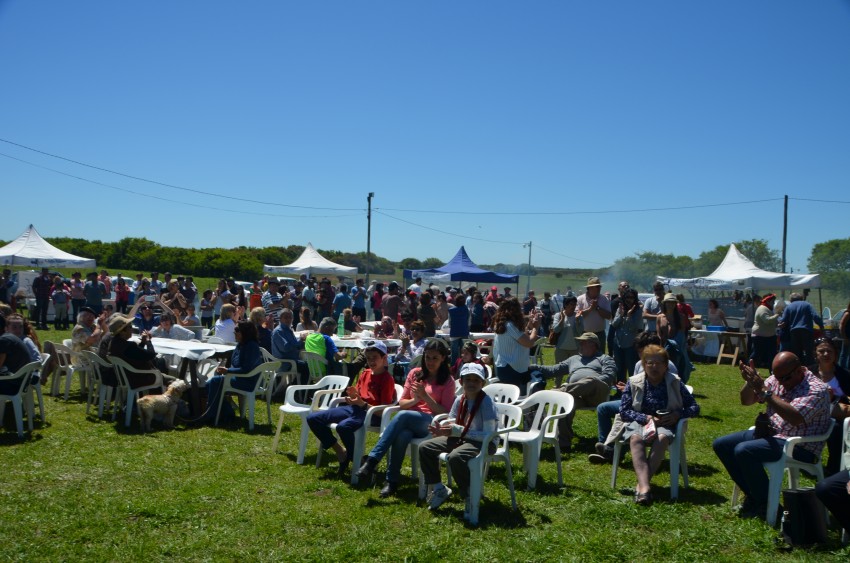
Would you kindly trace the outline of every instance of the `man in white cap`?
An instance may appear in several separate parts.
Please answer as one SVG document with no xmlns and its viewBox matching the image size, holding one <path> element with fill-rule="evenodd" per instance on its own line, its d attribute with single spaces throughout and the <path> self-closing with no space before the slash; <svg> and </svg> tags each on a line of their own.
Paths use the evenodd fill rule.
<svg viewBox="0 0 850 563">
<path fill-rule="evenodd" d="M 577 315 L 582 318 L 584 330 L 595 333 L 599 341 L 599 352 L 604 354 L 606 341 L 605 332 L 606 321 L 612 319 L 610 300 L 600 292 L 602 285 L 598 277 L 590 277 L 588 280 L 585 293 L 577 297 Z"/>
</svg>

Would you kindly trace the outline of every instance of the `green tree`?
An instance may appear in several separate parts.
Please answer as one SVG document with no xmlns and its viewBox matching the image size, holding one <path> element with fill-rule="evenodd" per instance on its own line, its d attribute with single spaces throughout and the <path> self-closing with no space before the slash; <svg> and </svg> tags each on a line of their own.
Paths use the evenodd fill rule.
<svg viewBox="0 0 850 563">
<path fill-rule="evenodd" d="M 820 273 L 823 286 L 828 288 L 846 293 L 850 291 L 850 238 L 845 239 L 834 239 L 821 243 L 816 244 L 812 249 L 808 264 L 809 271 Z"/>
<path fill-rule="evenodd" d="M 434 257 L 430 257 L 422 261 L 421 267 L 425 269 L 430 268 L 436 268 L 444 265 L 444 261 Z"/>
<path fill-rule="evenodd" d="M 405 258 L 399 262 L 399 268 L 404 269 L 408 269 L 413 270 L 422 268 L 422 264 L 421 261 L 415 258 L 409 257 L 410 258 Z"/>
</svg>

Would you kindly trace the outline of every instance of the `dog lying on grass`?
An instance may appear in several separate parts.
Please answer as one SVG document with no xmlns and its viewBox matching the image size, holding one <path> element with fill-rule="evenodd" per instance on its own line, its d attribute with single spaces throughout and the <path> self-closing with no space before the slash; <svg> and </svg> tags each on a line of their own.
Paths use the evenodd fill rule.
<svg viewBox="0 0 850 563">
<path fill-rule="evenodd" d="M 150 395 L 139 398 L 137 402 L 137 408 L 143 431 L 150 431 L 152 419 L 157 415 L 162 416 L 165 428 L 173 428 L 175 415 L 178 408 L 178 403 L 184 391 L 188 388 L 188 384 L 182 380 L 177 380 L 170 384 L 165 393 L 160 395 Z"/>
</svg>

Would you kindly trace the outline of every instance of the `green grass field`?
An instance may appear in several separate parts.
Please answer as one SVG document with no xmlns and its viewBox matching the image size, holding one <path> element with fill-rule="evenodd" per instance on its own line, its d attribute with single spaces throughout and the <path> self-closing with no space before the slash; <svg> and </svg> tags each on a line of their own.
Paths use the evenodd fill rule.
<svg viewBox="0 0 850 563">
<path fill-rule="evenodd" d="M 452 499 L 434 515 L 416 502 L 416 483 L 403 480 L 398 498 L 378 499 L 378 488 L 353 488 L 335 477 L 336 461 L 315 469 L 316 440 L 311 437 L 305 465 L 295 464 L 300 419 L 287 416 L 279 453 L 270 450 L 279 406 L 274 404 L 272 422 L 266 419 L 265 405 L 257 403 L 257 428 L 251 433 L 241 421 L 221 428 L 179 426 L 170 432 L 156 424 L 154 433 L 141 434 L 136 420 L 132 428 L 87 414 L 76 380 L 69 401 L 46 397 L 47 420 L 22 442 L 15 435 L 11 408 L 7 408 L 0 443 L 4 468 L 0 517 L 0 559 L 7 561 L 228 560 L 334 560 L 425 561 L 452 560 L 543 561 L 565 560 L 678 561 L 848 561 L 850 548 L 840 546 L 834 530 L 828 545 L 785 552 L 776 547 L 777 532 L 761 521 L 737 519 L 729 505 L 732 484 L 711 450 L 712 438 L 750 425 L 757 411 L 737 405 L 739 378 L 736 368 L 700 364 L 691 380 L 703 415 L 690 424 L 687 449 L 691 488 L 681 490 L 679 502 L 669 503 L 669 476 L 665 464 L 654 480 L 657 503 L 646 509 L 631 502 L 635 479 L 628 457 L 620 473 L 617 490 L 609 488 L 610 466 L 591 466 L 586 459 L 596 439 L 596 415 L 585 411 L 576 415 L 574 452 L 564 460 L 565 487 L 558 487 L 552 449 L 544 448 L 537 491 L 527 492 L 520 449 L 511 452 L 520 511 L 512 513 L 503 468 L 495 465 L 486 486 L 479 529 L 468 528 L 462 521 L 463 501 Z M 67 333 L 47 333 L 41 339 L 60 339 Z M 410 475 L 407 460 L 402 474 Z"/>
</svg>

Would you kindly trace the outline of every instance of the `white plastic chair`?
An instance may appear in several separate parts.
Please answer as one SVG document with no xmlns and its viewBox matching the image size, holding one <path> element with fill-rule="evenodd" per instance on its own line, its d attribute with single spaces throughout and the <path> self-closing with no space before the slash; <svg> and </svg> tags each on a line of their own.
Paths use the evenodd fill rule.
<svg viewBox="0 0 850 563">
<path fill-rule="evenodd" d="M 326 376 L 318 382 L 310 385 L 293 385 L 287 388 L 284 404 L 279 407 L 280 415 L 275 436 L 273 442 L 273 453 L 277 452 L 285 414 L 292 414 L 301 417 L 301 424 L 299 448 L 297 459 L 297 464 L 303 464 L 309 433 L 309 428 L 306 422 L 306 418 L 310 413 L 329 408 L 331 401 L 342 393 L 348 385 L 349 381 L 346 376 Z M 305 396 L 310 391 L 314 391 L 311 403 L 307 404 L 298 402 L 295 398 L 297 392 L 302 392 Z"/>
<path fill-rule="evenodd" d="M 311 352 L 301 351 L 300 353 L 301 359 L 307 363 L 310 379 L 312 381 L 317 381 L 326 375 L 328 370 L 328 363 L 327 359 L 317 354 Z"/>
<path fill-rule="evenodd" d="M 842 456 L 840 462 L 840 470 L 847 470 L 850 466 L 850 418 L 845 418 L 843 422 L 843 429 Z"/>
<path fill-rule="evenodd" d="M 672 501 L 678 499 L 679 485 L 679 475 L 681 472 L 684 489 L 689 487 L 688 469 L 685 445 L 686 432 L 688 427 L 688 418 L 683 418 L 678 421 L 675 433 L 675 438 L 669 442 L 669 458 L 670 478 L 671 482 L 670 489 L 670 497 Z M 616 488 L 616 483 L 622 447 L 627 444 L 624 440 L 618 439 L 615 443 L 614 447 L 611 482 L 611 489 Z"/>
<path fill-rule="evenodd" d="M 800 444 L 811 442 L 823 442 L 827 440 L 835 424 L 835 420 L 830 418 L 827 430 L 821 434 L 805 437 L 796 436 L 788 438 L 785 442 L 782 458 L 774 462 L 766 462 L 762 464 L 767 471 L 769 478 L 768 499 L 766 521 L 771 526 L 775 525 L 784 478 L 786 471 L 789 477 L 790 489 L 799 489 L 799 476 L 801 469 L 815 477 L 817 483 L 825 478 L 819 455 L 812 463 L 801 462 L 793 458 L 793 449 Z M 736 506 L 739 493 L 739 489 L 736 484 L 733 489 L 732 500 L 732 505 Z"/>
<path fill-rule="evenodd" d="M 80 382 L 82 391 L 86 388 L 86 380 L 87 370 L 78 368 L 73 362 L 75 355 L 67 345 L 54 343 L 57 364 L 51 388 L 51 396 L 56 396 L 59 392 L 60 379 L 64 376 L 64 400 L 68 400 L 71 383 L 74 373 L 80 373 Z"/>
<path fill-rule="evenodd" d="M 516 404 L 523 412 L 535 409 L 535 413 L 529 429 L 525 431 L 512 431 L 509 437 L 509 442 L 522 444 L 524 468 L 527 476 L 529 490 L 535 489 L 539 462 L 543 443 L 552 444 L 555 450 L 559 486 L 563 486 L 562 465 L 562 459 L 558 435 L 558 421 L 568 416 L 574 409 L 574 397 L 568 393 L 552 390 L 544 390 L 533 394 L 521 402 Z"/>
<path fill-rule="evenodd" d="M 244 406 L 247 401 L 249 420 L 249 430 L 254 430 L 254 416 L 256 396 L 260 394 L 267 397 L 267 390 L 272 384 L 275 374 L 281 363 L 280 361 L 272 361 L 263 363 L 247 374 L 235 374 L 231 373 L 225 374 L 218 403 L 218 407 L 215 420 L 215 426 L 218 425 L 221 409 L 227 393 L 237 394 L 239 398 L 239 404 L 240 416 L 244 416 Z M 246 391 L 232 386 L 233 380 L 258 376 L 254 388 Z M 269 424 L 271 424 L 271 404 L 267 401 L 267 408 Z"/>
<path fill-rule="evenodd" d="M 42 382 L 46 371 L 46 367 L 50 361 L 51 355 L 46 353 L 41 353 L 41 360 L 39 370 L 41 375 L 37 384 L 31 384 L 31 395 L 29 398 L 30 402 L 34 400 L 33 395 L 37 398 L 40 416 L 43 424 L 46 421 L 42 389 Z"/>
<path fill-rule="evenodd" d="M 520 390 L 518 386 L 512 384 L 500 383 L 495 383 L 484 386 L 483 391 L 496 403 L 501 403 L 514 404 L 518 402 L 520 397 Z"/>
<path fill-rule="evenodd" d="M 112 365 L 98 355 L 90 351 L 84 351 L 83 354 L 88 360 L 92 368 L 92 380 L 93 382 L 87 403 L 86 413 L 88 414 L 90 409 L 90 405 L 94 400 L 94 394 L 95 390 L 94 383 L 97 382 L 98 402 L 98 418 L 102 418 L 105 406 L 111 402 L 113 396 L 114 388 L 103 383 L 102 374 L 102 369 L 112 369 Z"/>
<path fill-rule="evenodd" d="M 267 389 L 267 395 L 266 400 L 271 404 L 271 397 L 280 390 L 279 389 L 285 385 L 290 385 L 298 380 L 299 373 L 295 362 L 291 360 L 280 359 L 275 357 L 269 351 L 262 347 L 260 347 L 261 352 L 265 362 L 279 361 L 281 365 Z"/>
<path fill-rule="evenodd" d="M 23 407 L 26 406 L 28 411 L 28 428 L 31 433 L 33 430 L 33 419 L 34 415 L 32 402 L 29 393 L 29 389 L 33 372 L 41 368 L 41 362 L 31 362 L 21 367 L 16 373 L 0 377 L 0 382 L 7 381 L 14 381 L 20 378 L 20 384 L 15 393 L 6 395 L 0 395 L 0 420 L 3 420 L 5 412 L 5 405 L 7 401 L 12 402 L 15 415 L 15 419 L 19 438 L 24 438 L 23 427 Z"/>
<path fill-rule="evenodd" d="M 114 356 L 108 356 L 108 360 L 112 363 L 114 370 L 119 382 L 119 389 L 126 396 L 125 415 L 125 426 L 130 427 L 134 410 L 135 402 L 139 394 L 143 391 L 157 389 L 161 394 L 163 390 L 162 374 L 158 370 L 154 369 L 141 370 L 133 367 L 122 359 Z M 129 385 L 128 373 L 143 374 L 150 374 L 155 376 L 154 383 L 134 388 Z"/>
<path fill-rule="evenodd" d="M 367 411 L 364 423 L 354 434 L 354 450 L 352 454 L 353 465 L 359 464 L 364 454 L 367 432 L 381 433 L 383 424 L 373 425 L 372 422 L 374 416 L 380 416 L 386 408 L 397 405 L 403 391 L 403 387 L 399 384 L 395 384 L 394 398 L 392 403 L 385 405 L 380 405 L 370 406 Z M 357 468 L 354 468 L 351 473 L 351 484 L 354 485 L 358 484 Z M 323 450 L 320 446 L 316 460 L 316 467 L 319 469 L 323 455 Z M 344 401 L 344 398 L 338 397 L 332 401 L 331 408 L 340 404 Z M 330 424 L 332 430 L 336 428 L 337 424 Z"/>
<path fill-rule="evenodd" d="M 522 411 L 519 406 L 496 402 L 495 407 L 498 419 L 497 430 L 484 438 L 479 455 L 469 461 L 470 479 L 469 495 L 470 501 L 469 521 L 471 525 L 477 525 L 479 512 L 480 500 L 483 493 L 483 483 L 487 476 L 490 462 L 505 462 L 507 482 L 511 497 L 512 508 L 515 512 L 518 508 L 516 500 L 510 457 L 509 439 L 511 433 L 517 431 L 522 419 Z M 427 486 L 424 481 L 424 474 L 420 473 L 420 482 L 419 499 L 425 499 Z M 487 453 L 489 444 L 493 441 L 496 445 L 496 450 L 494 454 Z M 448 453 L 441 453 L 439 459 L 445 463 L 448 458 Z M 447 480 L 451 482 L 450 468 L 447 464 Z M 441 419 L 445 421 L 450 419 Z"/>
</svg>

